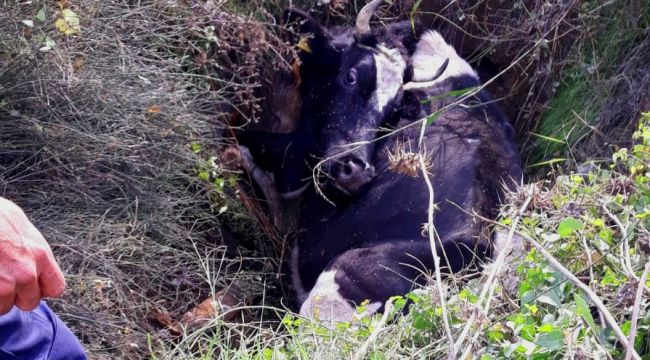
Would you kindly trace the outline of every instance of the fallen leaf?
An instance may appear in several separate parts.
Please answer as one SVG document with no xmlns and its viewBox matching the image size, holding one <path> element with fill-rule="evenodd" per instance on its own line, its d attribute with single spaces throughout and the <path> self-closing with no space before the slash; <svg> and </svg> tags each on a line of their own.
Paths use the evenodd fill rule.
<svg viewBox="0 0 650 360">
<path fill-rule="evenodd" d="M 77 57 L 76 55 L 73 65 L 74 69 L 77 70 L 81 69 L 85 64 L 85 60 L 83 56 L 79 55 Z"/>
<path fill-rule="evenodd" d="M 61 32 L 66 35 L 71 35 L 80 33 L 81 29 L 78 15 L 70 9 L 63 9 L 60 17 L 55 21 L 55 25 L 57 29 Z"/>
<path fill-rule="evenodd" d="M 212 297 L 206 299 L 194 308 L 183 315 L 180 322 L 184 325 L 190 327 L 200 326 L 220 316 L 225 322 L 233 321 L 241 316 L 241 311 L 230 311 L 234 308 L 244 303 L 240 300 L 241 292 L 238 288 L 233 286 L 220 290 Z"/>
<path fill-rule="evenodd" d="M 166 328 L 172 333 L 178 335 L 182 333 L 182 331 L 177 321 L 174 320 L 166 309 L 153 308 L 148 317 L 153 320 L 162 326 Z"/>
<path fill-rule="evenodd" d="M 45 7 L 43 7 L 37 12 L 36 17 L 36 19 L 40 21 L 40 22 L 44 22 L 46 19 Z"/>
<path fill-rule="evenodd" d="M 161 108 L 160 107 L 156 105 L 152 105 L 147 109 L 147 113 L 150 114 L 159 114 L 161 112 Z"/>
</svg>

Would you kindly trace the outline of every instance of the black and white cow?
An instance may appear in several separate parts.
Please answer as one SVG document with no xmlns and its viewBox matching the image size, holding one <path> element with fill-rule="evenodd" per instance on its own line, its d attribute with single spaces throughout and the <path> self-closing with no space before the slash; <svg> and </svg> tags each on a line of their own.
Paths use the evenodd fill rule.
<svg viewBox="0 0 650 360">
<path fill-rule="evenodd" d="M 512 128 L 489 95 L 483 91 L 438 114 L 433 124 L 425 128 L 421 142 L 421 120 L 459 100 L 462 90 L 476 88 L 481 84 L 476 73 L 437 32 L 413 29 L 408 21 L 371 29 L 367 22 L 382 0 L 374 0 L 361 11 L 355 28 L 341 27 L 326 29 L 305 13 L 295 10 L 286 13 L 289 22 L 297 23 L 301 39 L 302 112 L 297 131 L 292 134 L 243 137 L 243 144 L 249 147 L 256 162 L 273 172 L 282 192 L 294 192 L 311 184 L 310 167 L 319 162 L 325 175 L 325 194 L 336 202 L 334 206 L 313 189 L 303 192 L 299 225 L 303 228 L 291 251 L 290 264 L 293 286 L 298 296 L 301 315 L 328 321 L 350 321 L 356 316 L 355 305 L 368 300 L 367 312 L 380 311 L 389 296 L 404 294 L 425 281 L 434 266 L 428 235 L 421 230 L 427 221 L 429 192 L 420 172 L 408 170 L 410 157 L 421 153 L 428 165 L 428 175 L 433 185 L 436 207 L 434 221 L 439 253 L 446 271 L 457 272 L 490 255 L 491 246 L 485 225 L 472 216 L 472 212 L 494 219 L 504 187 L 521 181 L 521 168 Z M 401 129 L 390 136 L 379 138 L 382 127 Z"/>
</svg>

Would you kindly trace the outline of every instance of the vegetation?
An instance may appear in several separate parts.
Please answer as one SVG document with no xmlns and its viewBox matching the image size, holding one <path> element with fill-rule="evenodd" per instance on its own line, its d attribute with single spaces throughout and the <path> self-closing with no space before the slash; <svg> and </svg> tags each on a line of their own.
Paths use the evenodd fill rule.
<svg viewBox="0 0 650 360">
<path fill-rule="evenodd" d="M 650 316 L 648 309 L 650 238 L 650 113 L 645 113 L 634 136 L 636 143 L 632 149 L 621 149 L 613 155 L 611 164 L 602 168 L 593 167 L 585 172 L 559 176 L 552 182 L 543 181 L 525 186 L 511 194 L 509 205 L 504 208 L 499 227 L 514 233 L 512 246 L 506 253 L 506 261 L 489 265 L 481 276 L 468 280 L 453 277 L 443 280 L 452 333 L 459 354 L 482 359 L 527 359 L 624 357 L 626 350 L 601 311 L 606 311 L 626 338 L 634 331 L 634 350 L 642 355 L 650 354 Z M 432 286 L 392 299 L 389 312 L 360 320 L 357 324 L 340 324 L 333 330 L 276 308 L 283 321 L 271 328 L 255 322 L 240 326 L 216 318 L 207 328 L 186 335 L 180 344 L 157 355 L 161 358 L 190 358 L 198 353 L 201 358 L 242 359 L 344 359 L 381 359 L 442 358 L 449 354 L 451 347 L 442 325 L 441 300 Z M 467 327 L 469 332 L 465 342 L 458 341 Z M 579 284 L 590 287 L 591 293 L 587 294 L 581 290 Z M 605 306 L 595 307 L 595 298 Z M 411 304 L 408 312 L 404 313 L 407 302 Z"/>
<path fill-rule="evenodd" d="M 473 358 L 620 358 L 627 352 L 622 340 L 634 332 L 633 347 L 645 359 L 650 353 L 647 265 L 650 248 L 650 72 L 647 67 L 649 14 L 647 1 L 480 1 L 461 1 L 434 11 L 436 2 L 397 0 L 386 6 L 382 22 L 419 16 L 470 50 L 463 53 L 478 68 L 492 64 L 505 72 L 489 88 L 512 113 L 533 182 L 510 195 L 494 231 L 500 232 L 502 255 L 477 275 L 458 275 L 391 300 L 388 312 L 330 329 L 298 317 L 287 309 L 291 294 L 279 273 L 286 242 L 272 227 L 262 203 L 256 201 L 242 172 L 230 163 L 223 149 L 230 142 L 228 125 L 248 123 L 263 127 L 268 121 L 265 100 L 274 72 L 290 68 L 293 49 L 283 41 L 276 17 L 288 2 L 312 9 L 326 23 L 349 23 L 362 1 L 333 0 L 326 6 L 315 6 L 316 1 L 172 1 L 0 1 L 0 194 L 20 204 L 52 245 L 67 276 L 68 289 L 63 299 L 50 302 L 95 359 L 348 359 L 442 358 L 454 352 Z M 214 297 L 205 320 L 195 323 L 181 320 L 204 299 Z M 450 333 L 445 330 L 441 307 L 444 301 L 449 311 Z M 238 296 L 225 301 L 233 288 Z"/>
<path fill-rule="evenodd" d="M 582 30 L 560 76 L 554 86 L 555 93 L 541 119 L 530 144 L 528 159 L 529 166 L 547 164 L 554 159 L 569 159 L 578 161 L 604 159 L 619 145 L 628 146 L 635 126 L 631 126 L 640 115 L 640 111 L 647 110 L 648 80 L 646 61 L 641 59 L 647 56 L 649 38 L 647 32 L 650 22 L 649 1 L 639 1 L 631 7 L 622 6 L 618 3 L 584 2 L 580 14 Z"/>
</svg>

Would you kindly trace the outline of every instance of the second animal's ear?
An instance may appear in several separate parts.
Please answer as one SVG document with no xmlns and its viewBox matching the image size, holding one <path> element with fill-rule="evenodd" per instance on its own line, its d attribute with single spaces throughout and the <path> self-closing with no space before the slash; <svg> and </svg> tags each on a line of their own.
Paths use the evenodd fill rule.
<svg viewBox="0 0 650 360">
<path fill-rule="evenodd" d="M 323 57 L 318 55 L 331 49 L 326 29 L 318 23 L 318 21 L 304 11 L 293 8 L 288 8 L 284 10 L 283 19 L 283 23 L 288 29 L 290 42 L 298 48 L 300 55 L 302 61 L 309 61 Z"/>
<path fill-rule="evenodd" d="M 413 21 L 409 20 L 393 23 L 387 26 L 386 32 L 387 31 L 392 41 L 398 42 L 405 48 L 409 55 L 415 52 L 417 44 L 424 30 L 424 29 L 418 20 L 414 19 Z"/>
<path fill-rule="evenodd" d="M 407 91 L 409 90 L 403 92 L 400 100 L 399 111 L 399 117 L 402 119 L 417 119 L 421 117 L 422 103 L 421 101 L 422 97 L 415 91 Z"/>
</svg>

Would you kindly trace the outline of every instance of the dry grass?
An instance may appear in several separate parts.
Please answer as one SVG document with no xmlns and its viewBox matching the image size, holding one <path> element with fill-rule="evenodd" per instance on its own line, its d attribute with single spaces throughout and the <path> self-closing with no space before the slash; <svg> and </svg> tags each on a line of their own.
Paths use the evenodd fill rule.
<svg viewBox="0 0 650 360">
<path fill-rule="evenodd" d="M 325 341 L 313 327 L 302 333 L 262 321 L 262 308 L 248 308 L 257 320 L 241 326 L 229 326 L 220 321 L 185 333 L 182 339 L 174 338 L 151 317 L 162 310 L 177 317 L 216 291 L 237 282 L 252 304 L 278 305 L 282 294 L 276 275 L 282 252 L 281 236 L 269 240 L 270 226 L 259 204 L 245 195 L 245 188 L 233 182 L 240 174 L 211 161 L 225 142 L 224 124 L 277 121 L 265 110 L 272 105 L 273 75 L 279 69 L 289 70 L 291 50 L 279 37 L 274 18 L 286 1 L 206 1 L 202 2 L 101 0 L 60 2 L 80 16 L 81 34 L 65 36 L 52 25 L 62 12 L 59 3 L 42 0 L 28 2 L 1 1 L 0 24 L 0 195 L 19 203 L 49 240 L 67 276 L 68 289 L 64 297 L 51 304 L 79 337 L 92 359 L 141 359 L 153 353 L 163 358 L 193 358 L 198 352 L 206 357 L 245 358 L 266 348 L 312 349 L 312 354 L 333 357 L 351 353 L 367 340 L 360 332 L 339 334 L 332 342 Z M 510 69 L 492 83 L 490 90 L 503 101 L 523 140 L 538 121 L 566 63 L 571 44 L 581 31 L 576 2 L 532 1 L 424 2 L 418 10 L 425 23 L 438 29 L 479 68 L 485 81 L 503 69 Z M 424 337 L 413 338 L 410 317 L 382 330 L 374 347 L 401 359 L 417 354 L 440 356 L 446 349 L 439 329 L 431 328 Z M 327 23 L 349 23 L 362 1 L 331 0 L 329 7 L 320 7 L 317 14 Z M 612 93 L 623 87 L 628 93 L 647 84 L 647 77 L 638 77 L 640 55 L 612 81 Z M 409 18 L 416 1 L 400 0 L 386 6 L 383 21 Z M 638 106 L 647 98 L 640 92 L 626 104 L 616 105 L 611 119 L 628 119 L 618 115 L 627 106 Z M 394 158 L 408 173 L 417 159 L 398 149 Z M 455 297 L 449 303 L 461 319 L 473 309 Z M 512 306 L 505 295 L 498 295 L 495 313 L 502 314 Z M 466 282 L 450 279 L 453 294 Z M 546 194 L 541 193 L 535 206 L 543 208 Z M 611 132 L 621 130 L 621 122 L 611 122 Z M 56 44 L 48 51 L 39 50 L 49 42 Z"/>
<path fill-rule="evenodd" d="M 180 315 L 212 292 L 237 280 L 254 296 L 262 293 L 260 272 L 267 267 L 264 250 L 255 223 L 247 218 L 231 186 L 199 181 L 195 170 L 223 141 L 223 122 L 235 108 L 250 108 L 260 76 L 254 69 L 273 57 L 267 53 L 269 46 L 252 43 L 240 32 L 248 20 L 226 16 L 218 2 L 192 7 L 183 3 L 151 1 L 95 1 L 73 2 L 66 6 L 80 17 L 81 34 L 66 37 L 53 26 L 61 11 L 56 2 L 3 2 L 0 25 L 0 194 L 20 204 L 48 239 L 67 276 L 68 288 L 63 299 L 51 302 L 56 310 L 80 338 L 92 358 L 143 358 L 148 352 L 145 336 L 159 327 L 149 317 L 153 309 L 164 309 Z M 220 71 L 209 71 L 214 61 L 203 57 L 209 53 L 215 59 L 233 57 L 246 48 L 229 37 L 239 33 L 237 41 L 258 48 L 246 65 L 219 63 Z M 213 54 L 219 41 L 231 42 L 238 48 L 227 53 Z M 217 168 L 214 177 L 224 179 L 234 175 Z M 56 44 L 51 50 L 41 51 L 47 37 Z M 189 144 L 198 142 L 203 150 L 197 154 Z M 37 19 L 38 10 L 44 9 L 45 21 Z M 214 14 L 223 14 L 218 22 L 212 22 Z M 226 84 L 219 83 L 231 72 Z M 234 236 L 246 238 L 241 244 Z M 21 21 L 33 21 L 33 27 Z"/>
</svg>

